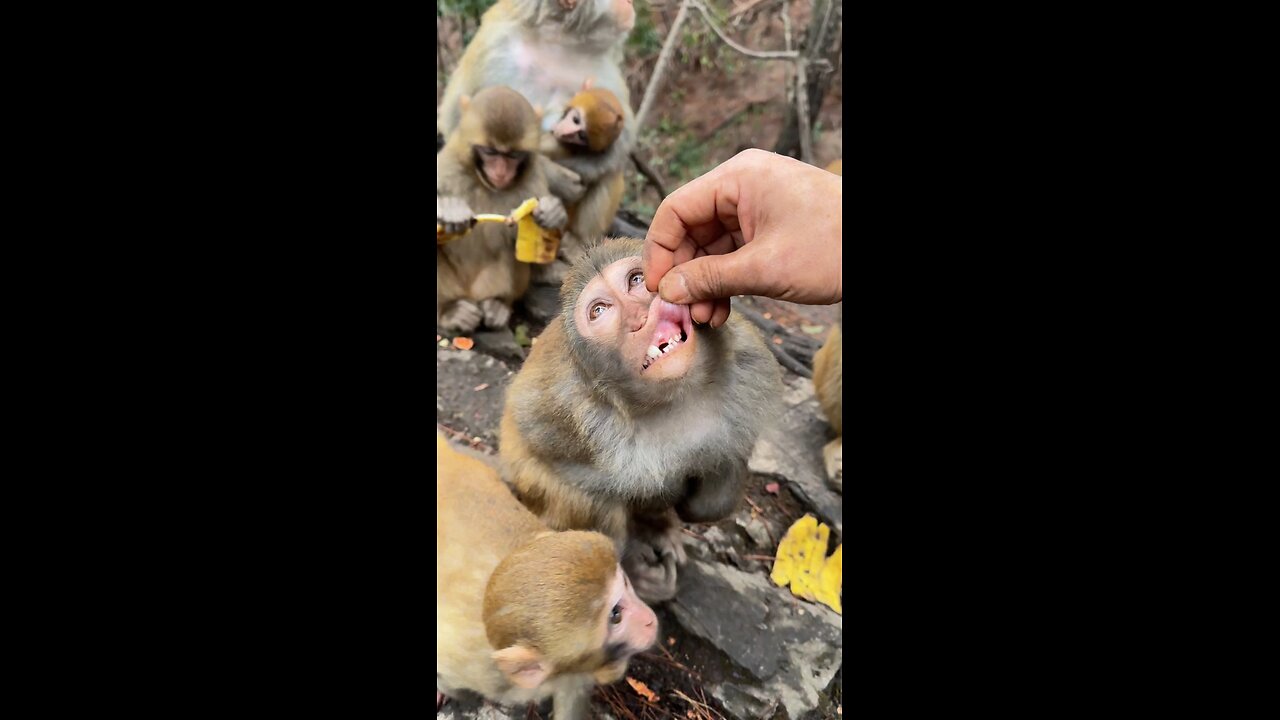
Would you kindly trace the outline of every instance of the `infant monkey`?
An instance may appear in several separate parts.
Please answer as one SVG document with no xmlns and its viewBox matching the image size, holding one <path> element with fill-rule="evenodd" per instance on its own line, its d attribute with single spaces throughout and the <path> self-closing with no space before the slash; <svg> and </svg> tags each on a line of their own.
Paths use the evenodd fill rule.
<svg viewBox="0 0 1280 720">
<path fill-rule="evenodd" d="M 556 720 L 581 720 L 587 717 L 588 694 L 593 685 L 622 679 L 630 657 L 654 644 L 658 623 L 652 610 L 635 595 L 608 538 L 593 532 L 552 532 L 520 505 L 490 466 L 454 451 L 437 436 L 437 710 L 443 702 L 443 694 L 467 689 L 502 704 L 519 704 L 553 697 Z"/>
</svg>

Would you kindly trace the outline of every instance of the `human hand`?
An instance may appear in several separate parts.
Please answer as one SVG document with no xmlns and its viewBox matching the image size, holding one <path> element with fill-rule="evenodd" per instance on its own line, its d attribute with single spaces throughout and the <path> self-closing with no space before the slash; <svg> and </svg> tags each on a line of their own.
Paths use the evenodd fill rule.
<svg viewBox="0 0 1280 720">
<path fill-rule="evenodd" d="M 841 243 L 842 219 L 842 177 L 787 157 L 756 149 L 744 151 L 668 196 L 658 208 L 642 249 L 646 287 L 671 303 L 690 304 L 693 320 L 719 328 L 729 317 L 731 295 L 750 294 L 807 304 L 830 304 L 842 300 Z"/>
</svg>

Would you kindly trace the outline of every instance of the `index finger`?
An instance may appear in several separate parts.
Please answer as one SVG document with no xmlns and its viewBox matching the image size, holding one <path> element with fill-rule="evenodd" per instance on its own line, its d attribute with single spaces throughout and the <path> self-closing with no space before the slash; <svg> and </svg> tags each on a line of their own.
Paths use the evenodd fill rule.
<svg viewBox="0 0 1280 720">
<path fill-rule="evenodd" d="M 681 261 L 678 256 L 683 254 L 685 260 L 693 257 L 696 243 L 720 237 L 728 225 L 736 228 L 738 189 L 736 183 L 724 182 L 727 165 L 723 164 L 673 192 L 659 205 L 646 236 L 642 254 L 646 286 L 651 292 L 657 291 L 659 281 L 673 266 Z"/>
</svg>

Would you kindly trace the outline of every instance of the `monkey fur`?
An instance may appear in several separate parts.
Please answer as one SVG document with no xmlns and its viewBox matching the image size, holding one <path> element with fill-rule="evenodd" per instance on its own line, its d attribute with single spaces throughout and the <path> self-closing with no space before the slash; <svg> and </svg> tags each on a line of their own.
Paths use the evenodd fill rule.
<svg viewBox="0 0 1280 720">
<path fill-rule="evenodd" d="M 833 329 L 826 342 L 814 357 L 814 386 L 821 407 L 837 437 L 825 446 L 823 453 L 828 477 L 832 485 L 838 489 L 842 489 L 842 309 L 839 325 Z"/>
<path fill-rule="evenodd" d="M 472 99 L 465 99 L 462 120 L 437 156 L 437 220 L 450 232 L 469 228 L 472 213 L 508 214 L 531 196 L 540 199 L 532 217 L 540 226 L 561 229 L 567 218 L 561 201 L 550 193 L 544 172 L 545 164 L 537 155 L 538 137 L 537 117 L 527 100 L 509 88 L 495 87 L 483 90 Z M 447 332 L 469 333 L 479 326 L 502 327 L 508 323 L 512 303 L 524 294 L 529 284 L 530 265 L 516 261 L 514 250 L 516 227 L 494 223 L 475 224 L 468 234 L 437 247 L 437 327 Z M 508 186 L 498 189 L 486 173 L 484 153 L 493 151 L 515 154 L 523 159 L 516 161 L 497 156 L 498 163 L 517 163 L 515 175 Z"/>
<path fill-rule="evenodd" d="M 562 166 L 549 162 L 548 178 L 554 192 L 572 207 L 572 217 L 562 246 L 568 254 L 605 234 L 620 205 L 625 183 L 625 171 L 634 142 L 633 119 L 628 88 L 621 69 L 623 42 L 634 24 L 635 12 L 630 0 L 500 0 L 484 14 L 480 29 L 466 48 L 457 68 L 450 76 L 438 114 L 438 127 L 447 137 L 460 122 L 460 98 L 490 85 L 505 85 L 519 89 L 534 106 L 543 110 L 544 151 L 554 152 L 554 140 L 548 132 L 563 115 L 568 103 L 588 79 L 618 97 L 625 117 L 619 138 L 603 153 L 576 156 Z"/>
<path fill-rule="evenodd" d="M 735 314 L 720 329 L 689 323 L 697 339 L 695 356 L 685 376 L 655 381 L 642 379 L 612 346 L 602 346 L 581 336 L 573 319 L 578 296 L 600 271 L 618 260 L 641 255 L 642 241 L 618 238 L 595 245 L 572 267 L 561 288 L 562 314 L 547 327 L 509 388 L 501 427 L 500 454 L 504 472 L 522 501 L 553 529 L 592 529 L 610 536 L 624 556 L 623 563 L 641 598 L 655 602 L 675 596 L 675 566 L 683 561 L 679 521 L 708 522 L 726 517 L 740 503 L 748 474 L 747 463 L 763 424 L 776 417 L 781 389 L 780 369 L 753 325 Z"/>
<path fill-rule="evenodd" d="M 602 534 L 587 532 L 551 532 L 513 497 L 492 467 L 460 453 L 437 434 L 437 645 L 437 698 L 466 689 L 503 704 L 519 704 L 554 697 L 555 717 L 576 720 L 586 717 L 588 691 L 596 684 L 613 682 L 623 677 L 632 650 L 621 652 L 599 638 L 606 622 L 608 589 L 619 569 L 613 544 Z M 649 643 L 657 630 L 652 611 L 641 604 L 639 609 L 651 623 Z M 530 667 L 542 668 L 532 687 L 524 676 Z"/>
</svg>

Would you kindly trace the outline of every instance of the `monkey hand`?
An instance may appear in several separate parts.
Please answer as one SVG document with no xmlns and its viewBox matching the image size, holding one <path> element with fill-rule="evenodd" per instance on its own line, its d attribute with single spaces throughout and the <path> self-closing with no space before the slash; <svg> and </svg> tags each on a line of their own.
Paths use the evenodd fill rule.
<svg viewBox="0 0 1280 720">
<path fill-rule="evenodd" d="M 483 313 L 480 307 L 471 301 L 463 299 L 455 302 L 442 313 L 437 323 L 439 327 L 447 332 L 468 333 L 478 327 L 483 319 Z"/>
<path fill-rule="evenodd" d="M 483 322 L 486 327 L 495 328 L 502 328 L 506 326 L 510 318 L 511 312 L 511 308 L 501 300 L 496 298 L 489 298 L 480 302 L 479 306 L 483 315 Z"/>
<path fill-rule="evenodd" d="M 630 577 L 638 595 L 644 600 L 656 602 L 672 599 L 676 594 L 677 566 L 685 564 L 687 557 L 683 547 L 681 527 L 677 521 L 663 528 L 638 528 L 628 544 L 628 548 L 623 561 L 624 569 Z"/>
<path fill-rule="evenodd" d="M 553 195 L 548 195 L 538 199 L 538 205 L 533 211 L 533 219 L 540 227 L 557 230 L 563 229 L 568 221 L 567 212 L 561 200 Z"/>
<path fill-rule="evenodd" d="M 470 229 L 474 214 L 468 204 L 460 197 L 442 197 L 437 195 L 437 224 L 442 225 L 445 234 L 461 234 Z"/>
<path fill-rule="evenodd" d="M 543 156 L 538 155 L 544 166 L 548 187 L 551 193 L 565 202 L 574 203 L 578 201 L 585 195 L 587 187 L 579 174 L 568 168 L 547 159 Z"/>
</svg>

